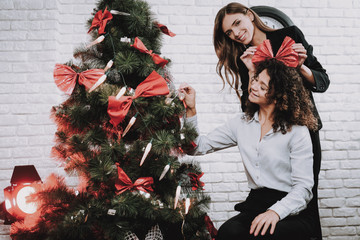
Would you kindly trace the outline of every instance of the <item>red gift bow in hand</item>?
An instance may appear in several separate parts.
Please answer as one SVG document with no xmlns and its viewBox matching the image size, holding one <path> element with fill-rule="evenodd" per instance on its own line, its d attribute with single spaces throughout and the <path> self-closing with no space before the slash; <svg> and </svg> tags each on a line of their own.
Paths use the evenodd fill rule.
<svg viewBox="0 0 360 240">
<path fill-rule="evenodd" d="M 295 42 L 294 40 L 287 36 L 286 36 L 275 57 L 274 57 L 270 41 L 267 38 L 264 42 L 258 46 L 256 51 L 253 57 L 252 56 L 252 61 L 255 65 L 263 61 L 274 58 L 289 67 L 297 67 L 298 65 L 298 53 L 293 50 L 292 46 Z"/>
<path fill-rule="evenodd" d="M 169 94 L 169 90 L 167 85 L 165 79 L 154 70 L 143 82 L 138 85 L 135 91 L 135 96 L 122 96 L 118 101 L 115 96 L 110 96 L 108 100 L 108 114 L 110 117 L 110 122 L 115 128 L 124 119 L 128 112 L 133 100 L 138 97 L 148 97 L 160 95 L 165 95 Z"/>
<path fill-rule="evenodd" d="M 170 31 L 167 26 L 160 23 L 157 23 L 158 28 L 165 34 L 166 34 L 172 37 L 176 36 L 176 34 Z"/>
<path fill-rule="evenodd" d="M 158 55 L 152 52 L 152 50 L 148 50 L 141 40 L 137 37 L 136 37 L 134 41 L 134 44 L 132 45 L 131 46 L 139 50 L 140 52 L 149 54 L 152 58 L 155 64 L 160 65 L 162 67 L 164 67 L 168 62 L 168 61 L 162 58 Z"/>
<path fill-rule="evenodd" d="M 55 83 L 59 89 L 66 93 L 66 94 L 71 95 L 74 89 L 76 84 L 76 80 L 78 79 L 80 85 L 84 85 L 87 90 L 91 88 L 97 81 L 100 77 L 104 75 L 105 73 L 103 69 L 92 69 L 84 71 L 80 73 L 76 73 L 72 68 L 66 65 L 60 64 L 56 64 L 55 66 L 54 73 L 54 77 Z"/>
<path fill-rule="evenodd" d="M 92 22 L 92 24 L 88 32 L 88 33 L 92 31 L 95 28 L 99 27 L 98 32 L 99 35 L 102 34 L 106 33 L 105 32 L 104 30 L 107 23 L 109 21 L 113 18 L 112 14 L 108 11 L 107 12 L 107 8 L 106 8 L 103 13 L 100 9 L 98 12 L 97 12 Z"/>
<path fill-rule="evenodd" d="M 201 190 L 205 184 L 203 183 L 205 182 L 200 181 L 200 178 L 205 174 L 203 173 L 198 174 L 194 173 L 190 173 L 186 174 L 190 177 L 190 179 L 192 186 L 192 190 L 194 191 L 200 188 Z"/>
<path fill-rule="evenodd" d="M 154 191 L 151 185 L 154 183 L 153 178 L 151 177 L 142 177 L 138 179 L 137 179 L 133 184 L 131 180 L 119 165 L 120 164 L 117 164 L 118 172 L 118 179 L 116 179 L 116 181 L 115 186 L 118 191 L 117 195 L 118 194 L 120 194 L 128 190 L 132 191 L 137 190 L 142 191 L 147 193 L 150 191 Z"/>
</svg>

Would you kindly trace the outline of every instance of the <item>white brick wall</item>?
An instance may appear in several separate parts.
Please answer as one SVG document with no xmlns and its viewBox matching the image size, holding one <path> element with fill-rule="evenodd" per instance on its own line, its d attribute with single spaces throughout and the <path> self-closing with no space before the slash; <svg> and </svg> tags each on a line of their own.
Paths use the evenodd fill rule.
<svg viewBox="0 0 360 240">
<path fill-rule="evenodd" d="M 0 0 L 0 182 L 0 189 L 8 186 L 13 166 L 23 164 L 34 164 L 43 179 L 52 172 L 64 173 L 49 156 L 56 127 L 49 118 L 51 106 L 59 104 L 63 99 L 53 83 L 52 72 L 55 63 L 61 63 L 71 59 L 73 48 L 88 39 L 85 23 L 97 0 Z M 321 135 L 323 151 L 323 159 L 319 185 L 320 211 L 325 240 L 360 240 L 360 86 L 359 80 L 360 50 L 360 0 L 241 0 L 246 5 L 268 5 L 278 8 L 290 16 L 295 24 L 303 30 L 307 39 L 314 47 L 315 54 L 327 70 L 331 79 L 331 86 L 325 94 L 314 94 L 324 125 Z M 160 22 L 167 24 L 170 29 L 178 35 L 174 39 L 164 35 L 163 55 L 172 59 L 171 70 L 177 85 L 184 80 L 196 87 L 198 98 L 198 108 L 200 127 L 203 133 L 209 132 L 240 108 L 234 93 L 230 94 L 227 89 L 221 92 L 221 79 L 215 74 L 216 58 L 212 45 L 212 30 L 214 17 L 218 9 L 233 0 L 149 0 L 153 10 Z M 235 203 L 245 198 L 248 190 L 238 153 L 235 148 L 197 158 L 202 164 L 206 191 L 210 193 L 212 200 L 210 215 L 217 226 L 236 213 L 232 210 Z M 9 227 L 0 226 L 0 240 L 10 239 L 8 235 Z M 75 179 L 68 179 L 70 184 Z M 1 201 L 4 195 L 0 194 Z"/>
</svg>

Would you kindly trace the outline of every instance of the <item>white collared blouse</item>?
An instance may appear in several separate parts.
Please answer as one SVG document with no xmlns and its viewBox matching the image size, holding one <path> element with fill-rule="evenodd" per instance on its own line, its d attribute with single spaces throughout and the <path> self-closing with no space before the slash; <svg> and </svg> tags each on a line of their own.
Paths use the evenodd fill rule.
<svg viewBox="0 0 360 240">
<path fill-rule="evenodd" d="M 265 187 L 282 191 L 289 193 L 284 197 L 268 209 L 274 210 L 282 219 L 289 215 L 297 214 L 302 210 L 306 208 L 307 204 L 312 198 L 313 176 L 313 156 L 311 139 L 308 128 L 304 126 L 293 126 L 291 131 L 284 134 L 278 131 L 274 133 L 272 128 L 260 141 L 261 133 L 261 126 L 258 117 L 258 111 L 251 120 L 247 120 L 244 113 L 238 115 L 208 134 L 199 136 L 195 142 L 197 146 L 191 155 L 202 155 L 237 145 L 241 155 L 248 181 L 249 188 L 256 189 Z M 184 120 L 188 123 L 192 124 L 197 130 L 197 115 Z"/>
</svg>

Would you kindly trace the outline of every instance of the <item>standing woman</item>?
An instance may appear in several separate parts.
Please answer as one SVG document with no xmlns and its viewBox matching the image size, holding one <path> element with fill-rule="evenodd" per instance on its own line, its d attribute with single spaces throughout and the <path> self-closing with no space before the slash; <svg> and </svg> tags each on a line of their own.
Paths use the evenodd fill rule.
<svg viewBox="0 0 360 240">
<path fill-rule="evenodd" d="M 309 93 L 312 102 L 314 106 L 312 110 L 318 121 L 318 128 L 310 132 L 313 147 L 314 161 L 313 172 L 314 170 L 314 177 L 313 198 L 306 209 L 318 219 L 316 224 L 318 229 L 315 235 L 318 240 L 322 238 L 317 198 L 318 175 L 320 170 L 321 160 L 321 150 L 319 134 L 322 124 L 313 99 L 312 92 L 325 92 L 329 86 L 330 82 L 325 70 L 313 54 L 313 47 L 307 43 L 301 30 L 295 26 L 288 27 L 281 29 L 275 30 L 268 27 L 263 23 L 258 15 L 251 9 L 239 3 L 230 3 L 219 10 L 216 16 L 215 20 L 213 41 L 216 53 L 219 59 L 217 66 L 217 71 L 225 85 L 225 81 L 234 89 L 241 102 L 242 111 L 246 110 L 246 102 L 249 95 L 248 91 L 249 85 L 249 70 L 241 60 L 249 54 L 253 55 L 256 51 L 257 46 L 267 39 L 270 40 L 274 54 L 277 52 L 285 37 L 289 36 L 297 43 L 293 45 L 293 49 L 298 53 L 299 61 L 297 68 Z"/>
</svg>

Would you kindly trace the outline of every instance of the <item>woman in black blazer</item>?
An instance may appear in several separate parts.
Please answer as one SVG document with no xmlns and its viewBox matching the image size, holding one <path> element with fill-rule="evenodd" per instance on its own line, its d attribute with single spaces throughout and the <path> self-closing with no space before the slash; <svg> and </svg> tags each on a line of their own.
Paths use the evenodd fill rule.
<svg viewBox="0 0 360 240">
<path fill-rule="evenodd" d="M 226 81 L 235 91 L 241 102 L 245 103 L 248 96 L 249 79 L 248 70 L 241 59 L 254 54 L 258 45 L 262 43 L 265 39 L 269 39 L 275 56 L 281 44 L 286 36 L 291 37 L 296 43 L 293 48 L 299 54 L 299 64 L 297 68 L 309 93 L 314 106 L 313 111 L 318 120 L 318 129 L 310 132 L 313 147 L 314 161 L 314 177 L 313 198 L 305 211 L 312 217 L 316 229 L 312 235 L 314 239 L 318 240 L 322 238 L 319 214 L 318 209 L 317 196 L 318 176 L 321 164 L 321 149 L 319 135 L 319 131 L 322 125 L 319 115 L 314 103 L 312 92 L 325 92 L 330 84 L 330 80 L 325 70 L 313 54 L 313 47 L 309 45 L 300 29 L 295 26 L 288 27 L 276 30 L 267 27 L 253 10 L 239 3 L 230 3 L 219 10 L 215 19 L 213 41 L 216 53 L 219 59 L 217 66 L 217 72 L 222 78 L 224 85 Z M 242 207 L 238 205 L 234 208 L 239 211 Z M 246 105 L 242 104 L 242 110 L 245 111 Z"/>
</svg>

